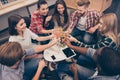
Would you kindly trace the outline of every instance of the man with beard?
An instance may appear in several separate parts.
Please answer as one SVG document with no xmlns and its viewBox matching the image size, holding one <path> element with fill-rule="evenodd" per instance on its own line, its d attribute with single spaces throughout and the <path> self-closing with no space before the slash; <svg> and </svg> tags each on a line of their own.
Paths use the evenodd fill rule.
<svg viewBox="0 0 120 80">
<path fill-rule="evenodd" d="M 93 27 L 97 24 L 97 23 L 101 15 L 100 14 L 100 13 L 94 10 L 89 10 L 88 8 L 90 4 L 90 1 L 88 0 L 78 0 L 77 3 L 77 9 L 76 11 L 72 13 L 70 21 L 70 24 L 67 30 L 69 33 L 72 33 L 70 34 L 79 40 L 85 43 L 90 44 L 91 44 L 93 40 L 93 36 L 96 36 L 92 34 L 94 34 L 94 31 L 95 33 L 97 29 Z"/>
</svg>

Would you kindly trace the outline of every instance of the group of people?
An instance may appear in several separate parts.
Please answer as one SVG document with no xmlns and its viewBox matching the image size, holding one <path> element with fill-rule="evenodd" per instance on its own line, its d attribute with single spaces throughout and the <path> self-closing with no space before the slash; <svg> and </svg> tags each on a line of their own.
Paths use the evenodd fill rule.
<svg viewBox="0 0 120 80">
<path fill-rule="evenodd" d="M 2 66 L 2 80 L 38 80 L 41 78 L 41 74 L 43 69 L 46 65 L 46 62 L 42 59 L 43 57 L 43 53 L 42 52 L 46 49 L 54 45 L 61 40 L 59 35 L 59 38 L 56 33 L 57 28 L 62 28 L 64 32 L 70 35 L 70 37 L 64 37 L 64 39 L 62 39 L 63 44 L 64 43 L 70 48 L 77 52 L 78 56 L 76 59 L 76 63 L 63 61 L 59 63 L 58 64 L 56 70 L 61 80 L 89 80 L 87 79 L 94 80 L 119 80 L 120 78 L 120 53 L 117 49 L 119 46 L 119 42 L 117 30 L 118 25 L 117 24 L 117 17 L 114 13 L 102 14 L 95 10 L 91 10 L 89 9 L 90 1 L 88 0 L 79 0 L 76 2 L 77 6 L 77 8 L 71 15 L 67 8 L 66 3 L 62 0 L 57 0 L 54 7 L 54 13 L 51 15 L 48 14 L 49 10 L 47 2 L 44 0 L 39 0 L 37 4 L 37 10 L 32 13 L 31 18 L 31 22 L 29 28 L 26 27 L 26 25 L 25 21 L 23 17 L 19 15 L 12 15 L 8 18 L 9 32 L 10 36 L 9 38 L 9 42 L 6 43 L 0 46 L 0 63 Z M 37 41 L 41 43 L 40 44 L 34 43 L 32 43 L 32 39 Z M 44 40 L 44 43 L 40 42 Z M 66 75 L 68 75 L 67 79 Z"/>
</svg>

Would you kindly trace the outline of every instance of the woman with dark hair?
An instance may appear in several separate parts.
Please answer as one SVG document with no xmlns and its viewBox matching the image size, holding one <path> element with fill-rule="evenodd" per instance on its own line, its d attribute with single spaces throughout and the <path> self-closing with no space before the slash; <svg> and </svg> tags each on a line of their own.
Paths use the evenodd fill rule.
<svg viewBox="0 0 120 80">
<path fill-rule="evenodd" d="M 9 41 L 12 42 L 19 42 L 22 46 L 24 49 L 33 47 L 36 45 L 32 43 L 31 40 L 31 39 L 39 41 L 43 41 L 48 40 L 53 38 L 55 36 L 53 34 L 49 36 L 44 37 L 40 37 L 28 29 L 26 26 L 25 20 L 23 19 L 24 18 L 19 15 L 13 15 L 8 18 L 9 32 L 10 36 Z"/>
<path fill-rule="evenodd" d="M 64 0 L 57 0 L 55 5 L 55 9 L 53 17 L 54 22 L 54 26 L 57 27 L 62 27 L 64 31 L 65 29 L 66 31 L 67 26 L 68 28 L 69 19 L 69 15 L 67 10 L 66 3 L 65 4 Z"/>
<path fill-rule="evenodd" d="M 52 38 L 55 38 L 54 34 L 53 34 L 49 36 L 44 37 L 40 37 L 27 28 L 26 25 L 25 20 L 20 15 L 16 15 L 17 14 L 13 15 L 10 15 L 12 16 L 8 17 L 9 33 L 10 35 L 9 42 L 16 42 L 20 43 L 23 49 L 28 49 L 26 50 L 34 48 L 39 49 L 36 51 L 41 50 L 42 50 L 42 51 L 46 49 L 51 46 L 52 46 L 51 43 L 51 42 L 47 44 L 43 45 L 37 45 L 32 43 L 31 40 L 32 39 L 39 41 L 49 40 L 50 39 L 55 40 Z M 28 60 L 25 60 L 25 65 L 28 67 L 25 67 L 26 71 L 27 72 L 23 75 L 27 75 L 26 79 L 24 80 L 31 80 L 32 76 L 33 78 L 34 73 L 38 66 L 38 63 L 39 59 L 43 57 L 42 54 L 38 54 L 37 55 L 37 51 L 36 54 L 34 54 L 26 56 L 26 57 Z M 28 64 L 29 62 L 29 58 L 31 62 L 32 61 L 31 64 Z M 35 60 L 33 62 L 32 58 L 33 59 Z M 40 48 L 38 47 L 36 46 L 40 46 Z M 54 40 L 53 42 L 55 42 Z M 40 53 L 40 51 L 38 52 Z M 17 78 L 16 80 L 18 80 Z"/>
</svg>

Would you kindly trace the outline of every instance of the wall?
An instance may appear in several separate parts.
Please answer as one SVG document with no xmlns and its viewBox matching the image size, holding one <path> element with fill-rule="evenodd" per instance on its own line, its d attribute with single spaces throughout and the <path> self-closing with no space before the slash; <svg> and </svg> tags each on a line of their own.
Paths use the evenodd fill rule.
<svg viewBox="0 0 120 80">
<path fill-rule="evenodd" d="M 118 32 L 120 32 L 120 7 L 119 3 L 120 5 L 120 0 L 113 0 L 111 5 L 108 9 L 104 11 L 105 15 L 107 13 L 111 13 L 111 12 L 116 14 L 118 19 Z"/>
<path fill-rule="evenodd" d="M 34 4 L 35 3 L 37 3 L 37 0 L 31 1 L 30 3 L 30 0 L 26 0 L 28 1 L 22 3 L 21 6 L 23 8 L 20 8 L 16 10 L 13 10 L 12 8 L 12 12 L 9 12 L 5 14 L 1 15 L 0 16 L 0 31 L 1 31 L 7 28 L 8 27 L 8 23 L 7 22 L 8 16 L 9 16 L 13 14 L 18 14 L 22 16 L 28 16 L 33 13 L 34 9 L 35 11 L 37 6 L 35 5 L 37 4 Z M 55 4 L 56 0 L 51 0 L 53 1 L 49 0 L 46 0 L 48 4 L 48 6 L 51 6 Z M 24 6 L 22 4 L 26 5 L 27 3 L 30 5 Z M 21 5 L 16 5 L 17 7 Z M 32 1 L 33 3 L 32 5 Z M 0 12 L 1 12 L 1 11 L 0 10 Z"/>
<path fill-rule="evenodd" d="M 101 12 L 102 12 L 106 9 L 111 5 L 112 0 L 90 0 L 90 4 L 89 8 L 97 10 Z M 68 7 L 76 9 L 76 1 L 78 0 L 65 0 L 66 3 Z"/>
<path fill-rule="evenodd" d="M 18 14 L 22 16 L 29 16 L 26 8 L 25 7 L 20 9 L 19 9 L 9 13 L 10 14 L 7 14 L 0 16 L 0 31 L 8 27 L 8 22 L 7 21 L 9 20 L 7 20 L 9 16 L 14 14 Z"/>
</svg>

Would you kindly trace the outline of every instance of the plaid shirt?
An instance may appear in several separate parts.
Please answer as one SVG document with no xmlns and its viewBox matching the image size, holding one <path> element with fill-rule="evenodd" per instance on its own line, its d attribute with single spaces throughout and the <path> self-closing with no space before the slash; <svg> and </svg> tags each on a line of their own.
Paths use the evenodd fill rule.
<svg viewBox="0 0 120 80">
<path fill-rule="evenodd" d="M 86 30 L 87 30 L 92 27 L 94 27 L 95 23 L 94 25 L 95 20 L 99 20 L 100 16 L 101 16 L 100 13 L 94 10 L 88 10 L 86 15 L 87 19 L 85 26 L 86 24 Z M 72 13 L 70 21 L 70 29 L 73 29 L 76 25 L 79 19 L 77 16 L 77 11 L 76 11 Z"/>
<path fill-rule="evenodd" d="M 31 19 L 31 23 L 29 29 L 33 32 L 37 34 L 41 33 L 41 30 L 45 28 L 43 28 L 43 23 L 44 17 L 40 15 L 38 11 L 37 10 L 32 14 Z"/>
</svg>

